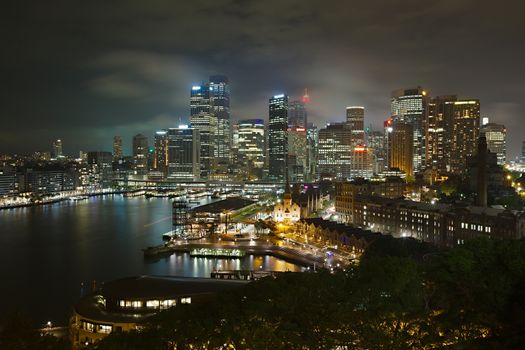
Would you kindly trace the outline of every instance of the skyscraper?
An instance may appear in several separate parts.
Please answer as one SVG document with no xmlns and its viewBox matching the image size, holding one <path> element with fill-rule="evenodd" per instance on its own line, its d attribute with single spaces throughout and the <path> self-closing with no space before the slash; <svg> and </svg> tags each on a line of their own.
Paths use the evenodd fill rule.
<svg viewBox="0 0 525 350">
<path fill-rule="evenodd" d="M 122 138 L 119 136 L 114 136 L 113 141 L 113 155 L 114 159 L 121 159 L 123 155 L 122 142 Z"/>
<path fill-rule="evenodd" d="M 52 157 L 56 159 L 62 157 L 63 157 L 63 152 L 62 143 L 61 139 L 58 139 L 54 141 L 52 145 Z"/>
<path fill-rule="evenodd" d="M 307 181 L 314 181 L 317 179 L 318 171 L 318 152 L 319 132 L 316 125 L 309 122 L 307 130 L 307 137 L 308 159 L 308 169 L 307 174 L 308 176 Z"/>
<path fill-rule="evenodd" d="M 364 128 L 364 107 L 356 106 L 350 106 L 346 108 L 346 121 L 351 131 L 351 135 L 352 143 L 355 146 L 359 145 L 363 145 L 365 141 Z"/>
<path fill-rule="evenodd" d="M 451 146 L 452 148 L 449 154 L 450 160 L 451 172 L 460 174 L 465 172 L 467 158 L 475 155 L 477 151 L 478 141 L 480 130 L 480 101 L 475 99 L 459 100 L 453 103 L 453 120 L 452 131 Z"/>
<path fill-rule="evenodd" d="M 167 175 L 168 165 L 168 134 L 167 130 L 160 130 L 155 133 L 155 137 L 154 142 L 155 142 L 154 149 L 155 147 L 154 154 L 154 160 L 153 169 L 166 175 Z"/>
<path fill-rule="evenodd" d="M 522 141 L 522 150 L 521 163 L 524 164 L 525 164 L 525 141 Z"/>
<path fill-rule="evenodd" d="M 188 128 L 186 125 L 182 125 L 177 128 L 171 128 L 167 130 L 167 173 L 169 178 L 191 180 L 198 180 L 201 173 L 200 149 L 200 135 L 197 129 Z"/>
<path fill-rule="evenodd" d="M 248 119 L 244 120 L 239 120 L 237 124 L 237 133 L 238 137 L 237 141 L 238 153 L 238 161 L 240 166 L 247 166 L 251 163 L 256 168 L 261 169 L 264 167 L 265 145 L 265 129 L 264 120 L 260 119 Z"/>
<path fill-rule="evenodd" d="M 289 106 L 288 115 L 288 126 L 291 128 L 302 128 L 306 129 L 307 125 L 307 112 L 306 107 L 304 102 L 295 100 L 295 101 L 290 102 Z"/>
<path fill-rule="evenodd" d="M 308 175 L 308 159 L 307 136 L 306 128 L 288 128 L 288 169 L 291 181 L 296 182 L 304 182 Z"/>
<path fill-rule="evenodd" d="M 223 75 L 212 75 L 209 80 L 209 93 L 211 112 L 217 119 L 217 130 L 215 140 L 215 156 L 218 163 L 229 163 L 231 159 L 231 144 L 230 121 L 230 90 L 228 78 Z"/>
<path fill-rule="evenodd" d="M 430 100 L 428 109 L 427 148 L 426 156 L 428 167 L 432 172 L 433 176 L 449 173 L 462 174 L 465 170 L 467 158 L 474 155 L 477 151 L 477 146 L 480 129 L 480 101 L 475 99 L 469 100 L 458 100 L 456 95 L 449 95 L 447 96 L 439 96 Z"/>
<path fill-rule="evenodd" d="M 406 173 L 407 178 L 408 177 L 413 175 L 413 124 L 409 122 L 398 121 L 394 121 L 391 127 L 391 132 L 389 132 L 389 167 L 398 169 Z"/>
<path fill-rule="evenodd" d="M 358 145 L 354 146 L 351 157 L 350 178 L 356 178 L 360 177 L 363 178 L 368 179 L 372 177 L 374 172 L 374 153 L 372 149 L 364 145 Z"/>
<path fill-rule="evenodd" d="M 201 164 L 200 169 L 200 177 L 206 178 L 210 175 L 216 164 L 215 151 L 216 142 L 214 141 L 217 134 L 217 118 L 212 112 L 212 108 L 210 102 L 210 89 L 208 84 L 203 84 L 194 86 L 191 88 L 190 99 L 190 117 L 191 127 L 199 131 L 200 141 L 200 160 Z"/>
<path fill-rule="evenodd" d="M 394 122 L 398 121 L 412 124 L 413 128 L 413 170 L 416 172 L 422 172 L 425 167 L 426 144 L 425 139 L 426 124 L 428 109 L 428 100 L 426 91 L 421 86 L 414 89 L 401 89 L 392 92 L 391 105 L 391 115 Z"/>
<path fill-rule="evenodd" d="M 351 131 L 346 123 L 336 123 L 334 124 L 329 124 L 324 128 L 319 130 L 318 153 L 318 170 L 320 178 L 345 179 L 351 176 L 351 161 L 353 148 L 351 142 Z"/>
<path fill-rule="evenodd" d="M 497 158 L 497 164 L 503 166 L 506 161 L 506 129 L 504 125 L 490 122 L 482 126 L 481 130 L 481 134 L 485 136 L 487 145 L 489 151 L 496 154 Z"/>
<path fill-rule="evenodd" d="M 269 170 L 269 176 L 270 180 L 281 182 L 285 182 L 286 167 L 288 152 L 288 142 L 287 138 L 288 120 L 288 96 L 284 94 L 278 94 L 269 99 L 269 112 L 268 135 Z"/>
<path fill-rule="evenodd" d="M 137 174 L 142 175 L 147 174 L 148 170 L 148 138 L 142 134 L 138 134 L 133 137 L 132 147 L 133 151 L 134 168 Z"/>
</svg>

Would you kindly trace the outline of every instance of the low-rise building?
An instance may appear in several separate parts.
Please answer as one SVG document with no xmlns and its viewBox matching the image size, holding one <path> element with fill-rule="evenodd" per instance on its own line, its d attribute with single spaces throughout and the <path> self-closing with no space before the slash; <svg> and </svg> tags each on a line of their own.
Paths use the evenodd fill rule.
<svg viewBox="0 0 525 350">
<path fill-rule="evenodd" d="M 109 334 L 115 332 L 121 332 L 139 329 L 141 324 L 155 314 L 163 310 L 185 304 L 204 303 L 212 300 L 217 293 L 243 287 L 248 282 L 237 280 L 221 280 L 198 278 L 192 278 L 157 276 L 140 276 L 120 279 L 105 284 L 103 288 L 84 297 L 75 305 L 73 314 L 70 320 L 70 332 L 73 348 L 78 349 L 101 340 Z"/>
</svg>

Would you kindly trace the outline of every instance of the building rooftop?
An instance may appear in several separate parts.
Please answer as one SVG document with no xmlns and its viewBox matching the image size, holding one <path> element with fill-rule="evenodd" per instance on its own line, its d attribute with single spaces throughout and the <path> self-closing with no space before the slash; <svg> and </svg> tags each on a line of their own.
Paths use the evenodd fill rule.
<svg viewBox="0 0 525 350">
<path fill-rule="evenodd" d="M 225 211 L 234 211 L 238 210 L 255 203 L 254 201 L 247 199 L 239 197 L 230 197 L 223 200 L 200 206 L 194 208 L 190 211 L 197 213 L 221 213 Z"/>
<path fill-rule="evenodd" d="M 75 305 L 75 310 L 80 316 L 101 322 L 137 323 L 158 312 L 160 310 L 134 310 L 116 309 L 116 303 L 120 300 L 176 299 L 182 297 L 189 297 L 197 295 L 212 295 L 224 291 L 242 287 L 249 281 L 239 280 L 225 280 L 202 278 L 174 277 L 165 276 L 136 276 L 116 280 L 108 283 L 100 290 L 84 297 Z M 100 301 L 103 297 L 106 301 L 106 307 Z"/>
</svg>

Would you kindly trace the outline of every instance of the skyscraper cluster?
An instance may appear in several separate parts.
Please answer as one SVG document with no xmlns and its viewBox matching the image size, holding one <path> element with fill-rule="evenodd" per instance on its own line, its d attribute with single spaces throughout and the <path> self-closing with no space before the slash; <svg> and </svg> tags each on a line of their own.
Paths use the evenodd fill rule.
<svg viewBox="0 0 525 350">
<path fill-rule="evenodd" d="M 374 130 L 370 127 L 365 128 L 365 107 L 357 105 L 346 106 L 344 121 L 330 123 L 319 129 L 308 120 L 308 104 L 311 100 L 306 90 L 302 98 L 291 98 L 286 94 L 273 95 L 268 101 L 268 118 L 241 119 L 234 123 L 231 120 L 229 79 L 223 75 L 212 75 L 207 82 L 192 86 L 189 92 L 189 124 L 160 130 L 155 133 L 153 148 L 149 149 L 148 138 L 141 134 L 133 136 L 133 167 L 135 175 L 185 180 L 216 180 L 229 179 L 280 182 L 306 182 L 328 179 L 333 180 L 395 175 L 410 179 L 422 179 L 431 182 L 445 178 L 451 174 L 465 175 L 468 159 L 476 154 L 478 139 L 482 133 L 486 137 L 488 150 L 496 154 L 499 166 L 506 162 L 506 130 L 503 125 L 486 122 L 480 126 L 480 102 L 476 99 L 461 99 L 454 95 L 447 95 L 432 97 L 422 87 L 394 90 L 389 101 L 391 110 L 382 130 Z M 113 158 L 123 159 L 121 137 L 115 136 L 113 140 Z M 61 152 L 61 141 L 57 140 L 53 145 L 53 156 L 58 157 Z"/>
</svg>

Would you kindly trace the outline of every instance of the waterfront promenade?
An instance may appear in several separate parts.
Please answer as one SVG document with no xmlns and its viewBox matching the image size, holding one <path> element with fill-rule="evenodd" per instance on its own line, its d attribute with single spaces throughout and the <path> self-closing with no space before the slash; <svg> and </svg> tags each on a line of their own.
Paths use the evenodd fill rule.
<svg viewBox="0 0 525 350">
<path fill-rule="evenodd" d="M 331 252 L 321 248 L 295 242 L 290 243 L 285 240 L 265 239 L 240 240 L 234 241 L 204 239 L 196 240 L 189 240 L 179 239 L 157 246 L 144 249 L 144 257 L 150 259 L 155 259 L 177 253 L 190 253 L 192 250 L 205 248 L 210 250 L 217 249 L 223 250 L 234 249 L 242 251 L 246 254 L 257 255 L 269 255 L 309 268 L 329 268 L 343 267 L 352 263 L 352 258 L 338 254 L 336 255 Z M 214 256 L 210 253 L 210 257 Z"/>
</svg>

